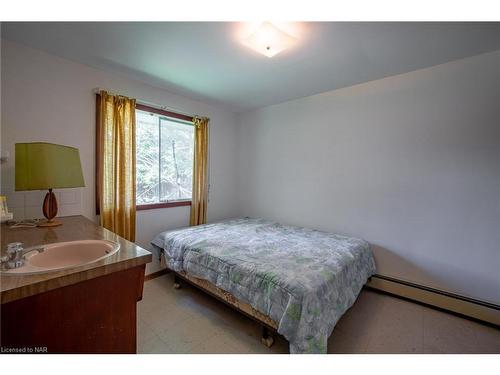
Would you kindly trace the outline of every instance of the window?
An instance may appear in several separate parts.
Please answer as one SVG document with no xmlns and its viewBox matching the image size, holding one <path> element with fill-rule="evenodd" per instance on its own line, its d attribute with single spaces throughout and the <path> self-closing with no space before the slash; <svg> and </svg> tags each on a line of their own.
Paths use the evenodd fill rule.
<svg viewBox="0 0 500 375">
<path fill-rule="evenodd" d="M 137 104 L 136 113 L 136 201 L 137 209 L 147 209 L 191 204 L 194 139 L 194 127 L 188 116 L 179 115 Z"/>
</svg>

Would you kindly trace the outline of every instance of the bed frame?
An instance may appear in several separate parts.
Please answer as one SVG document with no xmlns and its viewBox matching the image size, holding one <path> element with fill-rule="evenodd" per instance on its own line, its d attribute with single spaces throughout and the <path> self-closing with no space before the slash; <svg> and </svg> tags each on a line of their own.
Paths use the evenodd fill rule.
<svg viewBox="0 0 500 375">
<path fill-rule="evenodd" d="M 274 344 L 274 335 L 277 334 L 278 324 L 270 317 L 255 309 L 249 304 L 238 299 L 230 293 L 216 286 L 208 281 L 191 276 L 182 271 L 178 272 L 169 269 L 166 263 L 163 252 L 160 256 L 160 262 L 163 267 L 174 274 L 174 288 L 179 289 L 183 282 L 187 283 L 208 294 L 248 317 L 258 322 L 262 327 L 262 334 L 261 341 L 265 346 L 270 347 Z"/>
</svg>

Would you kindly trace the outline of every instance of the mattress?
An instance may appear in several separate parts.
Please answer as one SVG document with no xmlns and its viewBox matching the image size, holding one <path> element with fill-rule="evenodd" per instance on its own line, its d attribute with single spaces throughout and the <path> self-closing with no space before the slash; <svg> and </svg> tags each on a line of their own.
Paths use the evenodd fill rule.
<svg viewBox="0 0 500 375">
<path fill-rule="evenodd" d="M 286 225 L 262 219 L 241 218 L 159 233 L 151 243 L 163 251 L 168 268 L 208 281 L 278 322 L 278 331 L 289 341 L 291 353 L 326 353 L 328 338 L 338 320 L 355 301 L 367 279 L 375 273 L 375 264 L 369 244 L 365 240 L 310 229 Z"/>
</svg>

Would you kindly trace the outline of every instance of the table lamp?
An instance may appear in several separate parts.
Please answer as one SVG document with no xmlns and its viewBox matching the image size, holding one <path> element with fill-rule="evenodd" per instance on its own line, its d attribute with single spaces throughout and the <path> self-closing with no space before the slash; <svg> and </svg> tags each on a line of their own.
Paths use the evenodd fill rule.
<svg viewBox="0 0 500 375">
<path fill-rule="evenodd" d="M 52 190 L 55 189 L 85 187 L 78 148 L 55 144 L 39 142 L 32 143 L 15 143 L 15 191 L 43 190 L 48 189 L 44 200 L 42 209 L 47 221 L 39 224 L 40 227 L 51 227 L 63 224 L 53 219 L 57 216 L 58 209 L 56 197 Z"/>
</svg>

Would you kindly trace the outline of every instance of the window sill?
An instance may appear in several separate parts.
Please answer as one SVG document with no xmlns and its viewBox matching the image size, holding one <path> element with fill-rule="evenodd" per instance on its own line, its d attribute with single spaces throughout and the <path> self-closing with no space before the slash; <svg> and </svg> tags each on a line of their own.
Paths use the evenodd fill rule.
<svg viewBox="0 0 500 375">
<path fill-rule="evenodd" d="M 191 206 L 191 202 L 190 200 L 188 201 L 182 201 L 166 202 L 150 204 L 136 205 L 136 211 L 147 210 L 165 208 L 175 207 L 186 206 Z"/>
</svg>

